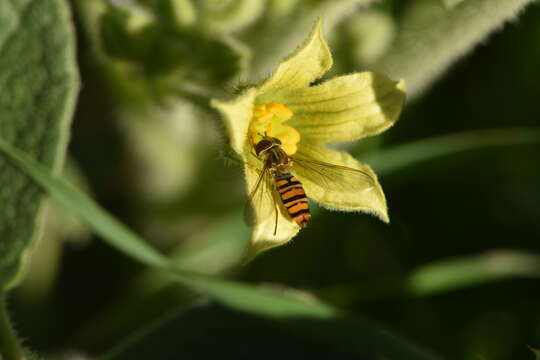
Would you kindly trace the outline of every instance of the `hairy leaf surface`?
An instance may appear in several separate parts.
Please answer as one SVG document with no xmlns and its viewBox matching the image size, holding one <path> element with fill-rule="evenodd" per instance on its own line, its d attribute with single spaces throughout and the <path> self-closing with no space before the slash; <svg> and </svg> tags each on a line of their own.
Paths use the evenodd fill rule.
<svg viewBox="0 0 540 360">
<path fill-rule="evenodd" d="M 63 160 L 67 141 L 67 126 L 73 111 L 78 84 L 78 78 L 75 64 L 74 35 L 67 3 L 63 0 L 8 0 L 0 2 L 0 80 L 0 137 L 30 155 L 50 169 L 58 169 Z M 13 286 L 20 274 L 24 257 L 37 233 L 38 217 L 41 195 L 37 188 L 28 177 L 11 165 L 4 156 L 0 156 L 0 261 L 0 291 Z"/>
</svg>

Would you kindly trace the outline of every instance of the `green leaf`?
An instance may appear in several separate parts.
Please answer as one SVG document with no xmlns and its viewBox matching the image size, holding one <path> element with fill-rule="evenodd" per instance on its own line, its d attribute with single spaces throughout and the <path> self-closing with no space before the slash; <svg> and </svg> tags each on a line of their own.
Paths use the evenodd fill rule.
<svg viewBox="0 0 540 360">
<path fill-rule="evenodd" d="M 189 239 L 183 242 L 183 246 L 175 251 L 170 260 L 185 269 L 198 272 L 217 274 L 241 262 L 243 255 L 246 251 L 249 245 L 249 229 L 244 225 L 242 212 L 235 210 L 225 216 L 209 226 L 194 237 L 197 239 Z"/>
<path fill-rule="evenodd" d="M 404 289 L 415 296 L 425 296 L 493 282 L 511 278 L 540 278 L 540 255 L 508 250 L 493 250 L 483 254 L 440 261 L 422 266 L 408 276 Z"/>
<path fill-rule="evenodd" d="M 340 311 L 311 297 L 307 294 L 296 290 L 279 289 L 268 287 L 257 287 L 193 274 L 187 275 L 179 274 L 174 278 L 180 283 L 212 297 L 221 303 L 233 309 L 272 319 L 279 322 L 297 332 L 328 342 L 335 343 L 362 354 L 369 353 L 378 354 L 388 359 L 429 360 L 441 359 L 437 355 L 417 347 L 363 319 Z"/>
<path fill-rule="evenodd" d="M 28 300 L 30 304 L 39 304 L 46 300 L 56 281 L 62 264 L 62 256 L 65 243 L 68 242 L 72 245 L 82 246 L 90 241 L 91 234 L 89 229 L 81 224 L 79 220 L 63 207 L 50 199 L 46 199 L 42 206 L 43 216 L 42 233 L 39 241 L 33 249 L 30 260 L 25 268 L 25 277 L 18 285 L 17 294 Z M 74 160 L 68 157 L 62 172 L 64 178 L 75 184 L 86 193 L 90 192 L 89 185 Z"/>
<path fill-rule="evenodd" d="M 64 157 L 68 136 L 67 130 L 73 111 L 78 85 L 78 77 L 75 62 L 74 34 L 67 2 L 63 0 L 0 1 L 0 94 L 0 136 L 14 146 L 23 150 L 47 168 L 55 171 L 59 169 Z M 37 228 L 41 194 L 33 182 L 7 162 L 5 158 L 0 157 L 0 205 L 2 212 L 0 219 L 0 291 L 15 285 L 23 267 L 23 260 L 38 232 Z"/>
<path fill-rule="evenodd" d="M 518 14 L 531 0 L 467 0 L 449 10 L 438 0 L 416 0 L 409 5 L 402 20 L 398 35 L 390 49 L 371 69 L 383 72 L 393 78 L 404 78 L 407 84 L 408 95 L 412 98 L 418 95 L 447 70 L 451 64 L 469 52 L 495 30 L 500 29 L 506 22 L 515 18 Z"/>
<path fill-rule="evenodd" d="M 207 34 L 194 27 L 179 27 L 171 23 L 169 17 L 170 13 L 159 12 L 154 13 L 149 9 L 142 10 L 138 7 L 119 7 L 111 6 L 101 16 L 99 23 L 103 48 L 112 60 L 122 60 L 124 64 L 134 65 L 126 72 L 125 76 L 132 80 L 133 72 L 140 72 L 149 79 L 155 79 L 162 76 L 172 77 L 169 82 L 178 83 L 179 79 L 217 86 L 221 86 L 243 72 L 247 64 L 248 49 L 231 37 Z"/>
<path fill-rule="evenodd" d="M 47 191 L 50 196 L 80 218 L 84 222 L 100 235 L 108 240 L 116 248 L 135 259 L 148 266 L 155 267 L 167 267 L 169 263 L 168 259 L 158 253 L 149 245 L 142 241 L 133 233 L 122 224 L 95 203 L 86 195 L 69 184 L 49 175 L 46 169 L 33 162 L 24 154 L 2 140 L 0 140 L 0 147 L 5 154 L 9 155 L 16 165 L 22 169 Z"/>
<path fill-rule="evenodd" d="M 396 298 L 405 296 L 415 298 L 439 295 L 449 292 L 462 290 L 512 279 L 540 279 L 540 255 L 527 252 L 508 249 L 496 249 L 469 256 L 458 256 L 450 258 L 445 258 L 417 267 L 404 276 L 398 275 L 386 278 L 382 281 L 376 277 L 369 281 L 337 284 L 324 288 L 320 288 L 315 291 L 321 298 L 331 300 L 343 306 L 363 302 L 375 302 L 383 299 Z"/>
<path fill-rule="evenodd" d="M 530 346 L 527 347 L 533 352 L 535 356 L 535 360 L 540 360 L 540 350 L 532 347 Z"/>
<path fill-rule="evenodd" d="M 540 129 L 536 128 L 512 128 L 510 129 L 499 129 L 472 131 L 428 138 L 400 145 L 396 145 L 387 149 L 380 150 L 364 154 L 356 154 L 364 161 L 372 166 L 378 175 L 384 175 L 392 173 L 414 165 L 418 163 L 461 152 L 487 147 L 520 145 L 540 143 Z"/>
<path fill-rule="evenodd" d="M 109 344 L 108 346 L 115 344 L 115 340 L 129 333 L 135 328 L 138 334 L 140 328 L 145 329 L 149 323 L 159 322 L 162 315 L 174 312 L 192 304 L 196 295 L 179 288 L 166 272 L 157 269 L 151 268 L 136 277 L 122 294 L 108 304 L 79 331 L 75 340 L 92 338 L 92 344 Z M 208 274 L 221 274 L 235 270 L 242 259 L 249 245 L 250 231 L 245 225 L 242 211 L 238 209 L 233 211 L 211 223 L 202 227 L 197 233 L 183 240 L 179 246 L 172 250 L 169 255 L 170 261 L 185 270 Z M 139 310 L 143 308 L 148 310 L 143 315 Z M 166 298 L 166 305 L 162 302 Z M 150 331 L 154 328 L 151 324 Z M 156 303 L 160 305 L 154 307 Z"/>
<path fill-rule="evenodd" d="M 195 6 L 191 0 L 169 0 L 165 2 L 162 1 L 165 7 L 165 9 L 170 15 L 174 24 L 179 27 L 185 27 L 189 26 L 194 25 L 197 20 L 197 12 Z"/>
<path fill-rule="evenodd" d="M 155 26 L 152 26 L 154 19 L 148 12 L 138 11 L 128 11 L 120 7 L 110 6 L 100 19 L 100 28 L 104 49 L 110 56 L 126 60 L 143 61 L 154 45 L 156 34 Z"/>
<path fill-rule="evenodd" d="M 322 338 L 364 352 L 371 352 L 381 354 L 389 358 L 418 360 L 438 359 L 438 357 L 425 350 L 420 349 L 361 319 L 342 312 L 335 308 L 305 295 L 299 296 L 297 292 L 284 292 L 276 289 L 262 288 L 181 270 L 168 259 L 156 251 L 82 193 L 60 179 L 52 176 L 47 170 L 4 141 L 0 139 L 0 152 L 9 157 L 15 165 L 25 172 L 57 201 L 78 216 L 99 234 L 112 246 L 141 263 L 169 273 L 172 279 L 179 284 L 200 292 L 231 308 L 281 321 L 298 331 L 318 338 Z"/>
<path fill-rule="evenodd" d="M 238 31 L 256 21 L 262 14 L 266 4 L 266 0 L 208 0 L 196 2 L 200 12 L 201 22 L 209 29 L 217 33 Z"/>
</svg>

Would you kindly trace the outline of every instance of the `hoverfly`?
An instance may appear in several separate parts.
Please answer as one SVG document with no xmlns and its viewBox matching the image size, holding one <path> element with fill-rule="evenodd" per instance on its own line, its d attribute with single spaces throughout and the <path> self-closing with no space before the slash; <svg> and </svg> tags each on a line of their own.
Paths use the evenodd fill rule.
<svg viewBox="0 0 540 360">
<path fill-rule="evenodd" d="M 255 156 L 263 162 L 262 170 L 258 170 L 259 176 L 252 191 L 250 192 L 247 203 L 247 208 L 251 213 L 263 207 L 259 205 L 264 201 L 273 201 L 275 219 L 274 236 L 277 232 L 278 212 L 280 206 L 284 209 L 290 218 L 302 228 L 307 226 L 311 217 L 308 201 L 308 197 L 301 182 L 296 175 L 310 181 L 312 185 L 337 191 L 358 191 L 364 185 L 364 191 L 372 189 L 376 183 L 374 176 L 362 170 L 289 155 L 285 152 L 279 139 L 265 134 L 260 141 L 254 144 Z M 248 222 L 252 223 L 253 215 L 248 213 Z M 265 217 L 271 214 L 259 214 L 259 216 Z M 279 203 L 276 198 L 280 199 Z"/>
</svg>

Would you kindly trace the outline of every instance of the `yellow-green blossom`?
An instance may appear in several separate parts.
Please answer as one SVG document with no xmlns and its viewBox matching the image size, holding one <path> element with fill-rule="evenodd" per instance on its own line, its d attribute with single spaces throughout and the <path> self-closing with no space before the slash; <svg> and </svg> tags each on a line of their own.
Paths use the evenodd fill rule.
<svg viewBox="0 0 540 360">
<path fill-rule="evenodd" d="M 382 74 L 367 72 L 355 73 L 333 78 L 317 85 L 311 85 L 332 66 L 332 57 L 322 33 L 320 20 L 306 41 L 290 56 L 280 63 L 275 72 L 259 86 L 247 89 L 240 96 L 229 102 L 213 101 L 212 105 L 221 113 L 229 133 L 231 147 L 243 160 L 248 191 L 253 189 L 263 166 L 262 161 L 255 156 L 253 147 L 264 134 L 280 139 L 287 154 L 293 157 L 292 173 L 302 182 L 308 198 L 328 208 L 349 211 L 360 211 L 373 214 L 388 223 L 387 207 L 385 197 L 376 176 L 368 165 L 359 162 L 347 153 L 329 149 L 324 144 L 355 140 L 382 132 L 394 124 L 400 114 L 405 98 L 404 81 L 395 82 Z M 280 203 L 277 230 L 275 232 L 274 201 L 279 201 L 274 191 L 267 191 L 265 195 L 257 199 L 257 209 L 248 258 L 268 249 L 284 244 L 297 234 L 300 228 L 288 215 Z M 338 177 L 333 185 L 323 181 L 317 176 L 294 164 L 294 156 L 302 158 L 360 170 L 371 178 L 370 182 L 358 183 L 358 187 L 340 186 Z"/>
</svg>

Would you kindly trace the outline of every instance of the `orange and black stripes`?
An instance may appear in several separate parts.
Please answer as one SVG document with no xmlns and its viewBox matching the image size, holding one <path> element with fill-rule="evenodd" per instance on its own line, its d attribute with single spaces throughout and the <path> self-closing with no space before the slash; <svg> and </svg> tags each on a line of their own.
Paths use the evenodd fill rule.
<svg viewBox="0 0 540 360">
<path fill-rule="evenodd" d="M 291 218 L 302 227 L 306 227 L 311 216 L 310 214 L 308 201 L 302 185 L 298 179 L 291 174 L 281 174 L 280 178 L 276 178 L 276 186 L 283 204 Z"/>
</svg>

